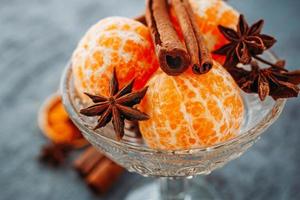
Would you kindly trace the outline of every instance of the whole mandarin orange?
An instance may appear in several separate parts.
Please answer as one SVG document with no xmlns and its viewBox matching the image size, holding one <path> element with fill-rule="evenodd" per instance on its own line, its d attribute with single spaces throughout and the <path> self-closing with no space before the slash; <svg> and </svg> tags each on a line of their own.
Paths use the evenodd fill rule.
<svg viewBox="0 0 300 200">
<path fill-rule="evenodd" d="M 88 30 L 88 31 L 82 39 L 73 54 L 72 61 L 72 66 L 74 77 L 75 87 L 80 95 L 86 92 L 97 95 L 108 95 L 109 87 L 109 81 L 113 71 L 113 68 L 116 68 L 117 76 L 121 87 L 128 83 L 131 79 L 136 78 L 134 89 L 139 89 L 143 87 L 158 67 L 158 62 L 154 52 L 154 48 L 149 30 L 146 26 L 139 22 L 131 19 L 120 17 L 110 17 L 100 21 Z M 84 95 L 82 95 L 83 99 L 87 100 Z"/>
<path fill-rule="evenodd" d="M 226 38 L 222 35 L 218 29 L 218 25 L 221 25 L 235 29 L 238 22 L 239 13 L 234 9 L 227 3 L 222 0 L 188 0 L 190 2 L 196 17 L 196 21 L 205 39 L 206 44 L 210 51 L 216 50 L 228 42 Z M 182 38 L 182 34 L 173 8 L 170 11 L 171 19 L 173 23 L 175 28 Z M 213 57 L 219 61 L 223 61 L 223 57 L 213 55 Z"/>
<path fill-rule="evenodd" d="M 149 88 L 145 96 L 140 105 L 141 110 L 149 115 L 151 119 L 139 123 L 142 135 L 146 142 L 151 148 L 165 150 L 170 150 L 187 149 L 208 146 L 231 139 L 238 134 L 243 121 L 244 106 L 239 89 L 230 75 L 219 63 L 215 62 L 212 70 L 206 74 L 202 75 L 193 74 L 190 70 L 179 76 L 169 76 L 159 70 L 148 83 Z"/>
</svg>

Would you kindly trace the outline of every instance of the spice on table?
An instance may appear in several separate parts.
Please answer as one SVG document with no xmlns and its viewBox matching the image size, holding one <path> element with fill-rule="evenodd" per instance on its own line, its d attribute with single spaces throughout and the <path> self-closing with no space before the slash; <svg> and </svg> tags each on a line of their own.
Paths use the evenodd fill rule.
<svg viewBox="0 0 300 200">
<path fill-rule="evenodd" d="M 123 168 L 107 158 L 104 158 L 90 173 L 86 178 L 86 182 L 91 189 L 97 193 L 104 193 L 108 191 L 111 187 L 118 179 L 125 170 Z"/>
<path fill-rule="evenodd" d="M 84 177 L 86 184 L 97 193 L 103 193 L 109 190 L 109 189 L 113 184 L 120 176 L 124 171 L 124 169 L 105 157 L 102 153 L 98 152 L 93 146 L 86 148 L 88 149 L 76 159 L 74 163 L 74 167 L 81 176 Z"/>
<path fill-rule="evenodd" d="M 64 162 L 67 155 L 72 149 L 72 148 L 70 145 L 60 144 L 49 143 L 51 144 L 44 145 L 41 150 L 39 157 L 39 160 L 43 163 L 56 167 L 60 166 Z"/>
<path fill-rule="evenodd" d="M 169 75 L 178 75 L 185 71 L 189 67 L 190 63 L 190 57 L 187 50 L 185 46 L 181 41 L 171 21 L 169 16 L 168 5 L 166 0 L 148 0 L 146 7 L 146 20 L 152 36 L 155 46 L 156 53 L 162 70 Z"/>
<path fill-rule="evenodd" d="M 206 73 L 211 69 L 213 65 L 211 55 L 208 49 L 205 44 L 203 36 L 196 22 L 195 15 L 193 10 L 188 0 L 171 0 L 171 4 L 173 7 L 178 19 L 178 21 L 182 31 L 187 49 L 190 56 L 192 68 L 194 73 L 198 74 L 202 74 Z"/>
<path fill-rule="evenodd" d="M 85 176 L 89 174 L 101 161 L 103 158 L 104 160 L 104 155 L 96 150 L 94 147 L 90 146 L 76 159 L 74 163 L 74 167 L 81 176 Z"/>
</svg>

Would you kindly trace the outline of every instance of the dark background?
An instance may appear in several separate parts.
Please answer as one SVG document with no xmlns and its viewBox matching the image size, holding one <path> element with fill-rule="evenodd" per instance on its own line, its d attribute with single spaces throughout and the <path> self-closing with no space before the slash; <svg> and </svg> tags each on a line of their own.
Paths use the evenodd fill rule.
<svg viewBox="0 0 300 200">
<path fill-rule="evenodd" d="M 44 199 L 54 200 L 69 199 L 77 200 L 94 199 L 122 199 L 128 190 L 146 179 L 134 174 L 126 173 L 108 195 L 103 197 L 97 197 L 88 190 L 74 171 L 70 169 L 69 164 L 60 169 L 55 170 L 39 165 L 36 159 L 40 148 L 46 141 L 37 127 L 37 112 L 40 105 L 47 96 L 57 90 L 61 73 L 79 39 L 89 27 L 103 17 L 114 15 L 133 17 L 143 12 L 144 6 L 144 0 L 111 0 L 107 1 L 99 0 L 0 0 L 0 167 L 0 200 L 27 200 Z M 217 170 L 205 178 L 207 184 L 211 184 L 220 192 L 223 199 L 279 200 L 300 199 L 300 99 L 291 99 L 288 103 L 281 117 L 263 136 L 252 148 L 239 159 L 233 161 L 221 169 Z M 296 0 L 230 0 L 232 4 L 247 16 L 248 20 L 252 22 L 263 17 L 266 21 L 264 32 L 274 35 L 279 41 L 274 49 L 279 56 L 288 60 L 288 65 L 290 69 L 300 68 L 299 54 L 300 46 L 300 1 Z"/>
</svg>

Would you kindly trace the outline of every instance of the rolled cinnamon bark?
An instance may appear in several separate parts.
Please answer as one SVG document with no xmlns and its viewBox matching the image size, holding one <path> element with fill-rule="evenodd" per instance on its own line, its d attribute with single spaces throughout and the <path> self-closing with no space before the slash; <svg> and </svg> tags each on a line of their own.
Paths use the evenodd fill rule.
<svg viewBox="0 0 300 200">
<path fill-rule="evenodd" d="M 173 76 L 178 75 L 185 71 L 189 67 L 190 63 L 190 57 L 186 48 L 184 44 L 180 40 L 179 36 L 174 28 L 169 16 L 168 5 L 167 0 L 147 0 L 146 11 L 146 20 L 151 32 L 152 37 L 155 44 L 155 48 L 159 61 L 161 69 L 166 73 Z"/>
<path fill-rule="evenodd" d="M 133 19 L 142 23 L 142 24 L 147 25 L 145 15 L 141 15 L 136 17 Z"/>
<path fill-rule="evenodd" d="M 104 155 L 96 150 L 95 148 L 91 146 L 92 147 L 88 147 L 88 149 L 81 155 L 79 157 L 74 163 L 74 167 L 81 176 L 85 176 L 89 174 L 104 158 Z"/>
<path fill-rule="evenodd" d="M 96 168 L 92 170 L 92 172 L 87 176 L 86 181 L 90 188 L 97 193 L 103 193 L 107 192 L 112 185 L 120 176 L 124 171 L 124 169 L 110 160 L 106 158 L 101 161 L 101 164 L 98 164 Z"/>
<path fill-rule="evenodd" d="M 193 72 L 197 74 L 202 74 L 207 73 L 211 69 L 213 64 L 210 52 L 208 50 L 205 44 L 204 39 L 196 22 L 193 10 L 188 0 L 171 0 L 171 3 L 177 16 L 178 21 L 182 31 L 187 49 L 191 59 L 191 64 L 193 68 Z"/>
</svg>

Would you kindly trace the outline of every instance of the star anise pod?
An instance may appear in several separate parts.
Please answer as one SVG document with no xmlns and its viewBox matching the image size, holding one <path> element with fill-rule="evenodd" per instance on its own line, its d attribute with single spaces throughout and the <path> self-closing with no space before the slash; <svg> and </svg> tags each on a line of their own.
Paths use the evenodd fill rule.
<svg viewBox="0 0 300 200">
<path fill-rule="evenodd" d="M 52 143 L 44 145 L 41 149 L 41 151 L 39 156 L 39 160 L 43 163 L 56 167 L 62 164 L 63 164 L 64 161 L 67 155 L 72 149 L 73 148 L 69 145 L 65 144 L 57 144 Z"/>
<path fill-rule="evenodd" d="M 250 28 L 243 15 L 240 15 L 239 20 L 237 27 L 237 32 L 233 29 L 225 27 L 221 25 L 218 26 L 219 30 L 224 36 L 224 37 L 230 41 L 229 43 L 214 51 L 214 54 L 222 55 L 226 56 L 226 60 L 224 66 L 228 68 L 229 67 L 235 66 L 239 63 L 245 64 L 249 64 L 251 61 L 253 56 L 261 54 L 267 49 L 268 49 L 274 45 L 276 41 L 273 37 L 261 33 L 262 27 L 263 29 L 264 20 L 260 20 L 254 23 Z"/>
<path fill-rule="evenodd" d="M 242 90 L 248 93 L 257 93 L 262 101 L 268 96 L 270 96 L 275 100 L 280 98 L 284 98 L 297 97 L 299 93 L 300 89 L 299 90 L 298 84 L 300 84 L 300 71 L 298 70 L 290 72 L 283 68 L 284 66 L 284 61 L 279 61 L 268 68 L 261 69 L 256 61 L 251 61 L 251 71 L 248 71 L 242 68 L 234 67 L 228 70 Z"/>
<path fill-rule="evenodd" d="M 116 71 L 114 70 L 110 83 L 110 96 L 108 97 L 103 96 L 99 95 L 94 95 L 85 93 L 95 104 L 87 108 L 80 110 L 80 113 L 87 116 L 99 116 L 98 123 L 96 127 L 94 128 L 95 130 L 105 126 L 112 120 L 113 126 L 118 139 L 122 138 L 124 134 L 124 120 L 126 119 L 130 121 L 137 121 L 146 120 L 150 117 L 146 114 L 133 107 L 134 105 L 139 104 L 145 95 L 148 88 L 147 87 L 135 92 L 131 92 L 134 84 L 134 79 L 121 89 L 119 91 L 119 85 L 118 80 L 116 76 Z"/>
</svg>

